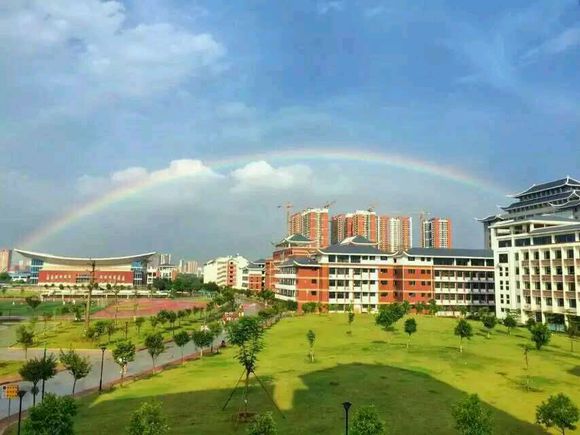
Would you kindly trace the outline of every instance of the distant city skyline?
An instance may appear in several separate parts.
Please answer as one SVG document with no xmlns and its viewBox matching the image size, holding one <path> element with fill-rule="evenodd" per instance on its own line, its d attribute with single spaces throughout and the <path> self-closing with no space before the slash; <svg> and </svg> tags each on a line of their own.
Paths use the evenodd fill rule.
<svg viewBox="0 0 580 435">
<path fill-rule="evenodd" d="M 285 233 L 286 211 L 277 207 L 289 201 L 299 210 L 335 201 L 330 213 L 339 214 L 376 205 L 381 214 L 413 217 L 414 235 L 419 235 L 417 213 L 423 210 L 452 219 L 454 246 L 469 248 L 482 247 L 481 224 L 474 220 L 498 212 L 496 206 L 509 204 L 506 194 L 521 192 L 532 184 L 579 174 L 580 148 L 580 75 L 580 7 L 573 1 L 426 2 L 376 1 L 370 4 L 350 0 L 234 3 L 221 0 L 120 1 L 78 0 L 65 8 L 56 0 L 17 2 L 2 10 L 0 42 L 0 144 L 1 246 L 73 256 L 111 256 L 134 252 L 171 252 L 175 258 L 204 260 L 239 252 L 250 259 L 262 258 Z"/>
</svg>

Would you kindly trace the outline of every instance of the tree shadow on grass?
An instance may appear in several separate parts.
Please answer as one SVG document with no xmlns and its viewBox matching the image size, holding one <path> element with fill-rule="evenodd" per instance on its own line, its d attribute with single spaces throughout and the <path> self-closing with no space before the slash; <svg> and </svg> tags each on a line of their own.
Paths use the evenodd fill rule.
<svg viewBox="0 0 580 435">
<path fill-rule="evenodd" d="M 576 376 L 580 376 L 580 366 L 576 366 L 568 370 L 568 374 L 569 373 Z"/>
<path fill-rule="evenodd" d="M 342 433 L 344 426 L 344 413 L 341 403 L 348 400 L 353 403 L 353 413 L 360 406 L 374 404 L 385 421 L 391 434 L 444 434 L 455 433 L 454 422 L 451 413 L 451 405 L 465 398 L 467 394 L 435 379 L 427 374 L 383 365 L 358 364 L 343 365 L 308 373 L 299 377 L 304 387 L 293 392 L 278 390 L 273 377 L 258 374 L 266 388 L 267 394 L 253 378 L 249 393 L 249 412 L 272 412 L 281 434 L 316 434 L 321 435 Z M 132 391 L 128 388 L 123 396 L 108 401 L 105 394 L 99 401 L 96 396 L 85 399 L 76 420 L 77 433 L 90 434 L 108 434 L 121 432 L 128 423 L 132 412 L 145 400 L 156 399 L 161 400 L 173 434 L 244 434 L 248 426 L 236 422 L 235 416 L 242 407 L 242 388 L 237 388 L 227 409 L 221 410 L 234 386 L 231 379 L 219 389 L 174 393 L 165 389 L 152 389 L 150 396 L 144 395 L 142 388 L 135 392 L 135 397 L 128 397 Z M 496 434 L 546 434 L 540 427 L 518 419 L 498 409 L 486 404 L 493 414 Z M 293 394 L 290 409 L 283 409 L 283 418 L 268 398 Z"/>
</svg>

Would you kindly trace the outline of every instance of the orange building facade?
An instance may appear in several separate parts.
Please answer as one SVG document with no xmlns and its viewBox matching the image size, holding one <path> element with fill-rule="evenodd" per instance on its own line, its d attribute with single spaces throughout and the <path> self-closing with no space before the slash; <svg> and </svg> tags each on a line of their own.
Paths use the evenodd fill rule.
<svg viewBox="0 0 580 435">
<path fill-rule="evenodd" d="M 462 306 L 470 310 L 486 306 L 493 310 L 495 306 L 494 294 L 493 257 L 491 251 L 477 250 L 450 250 L 414 248 L 395 254 L 389 254 L 377 249 L 373 242 L 361 237 L 354 237 L 339 244 L 320 249 L 313 255 L 289 257 L 276 267 L 274 289 L 280 299 L 297 301 L 300 310 L 304 303 L 314 302 L 331 311 L 343 311 L 352 305 L 358 312 L 372 312 L 378 310 L 380 305 L 406 301 L 413 304 L 435 300 L 444 314 L 456 313 Z"/>
</svg>

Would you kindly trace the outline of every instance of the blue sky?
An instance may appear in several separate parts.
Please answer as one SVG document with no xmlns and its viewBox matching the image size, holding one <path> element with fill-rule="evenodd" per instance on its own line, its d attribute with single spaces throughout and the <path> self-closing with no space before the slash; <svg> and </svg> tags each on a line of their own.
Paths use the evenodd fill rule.
<svg viewBox="0 0 580 435">
<path fill-rule="evenodd" d="M 13 247 L 37 229 L 115 187 L 164 168 L 179 159 L 207 161 L 233 155 L 303 148 L 364 150 L 398 154 L 456 168 L 504 187 L 507 194 L 535 183 L 566 175 L 579 177 L 580 145 L 580 5 L 574 0 L 464 2 L 460 1 L 215 1 L 140 0 L 132 1 L 64 0 L 14 1 L 0 5 L 0 140 L 2 176 L 0 218 L 3 229 L 0 244 Z M 409 171 L 329 161 L 266 161 L 269 170 L 250 174 L 258 166 L 221 169 L 214 182 L 198 184 L 191 180 L 156 188 L 112 206 L 31 247 L 66 254 L 106 254 L 147 249 L 171 251 L 180 256 L 203 259 L 235 251 L 253 257 L 267 255 L 271 241 L 280 237 L 283 218 L 275 206 L 288 199 L 303 207 L 336 199 L 335 213 L 376 204 L 379 212 L 426 210 L 454 218 L 458 246 L 479 247 L 482 235 L 473 218 L 495 212 L 508 199 Z M 241 188 L 238 170 L 264 182 Z M 171 230 L 154 231 L 160 225 Z"/>
</svg>

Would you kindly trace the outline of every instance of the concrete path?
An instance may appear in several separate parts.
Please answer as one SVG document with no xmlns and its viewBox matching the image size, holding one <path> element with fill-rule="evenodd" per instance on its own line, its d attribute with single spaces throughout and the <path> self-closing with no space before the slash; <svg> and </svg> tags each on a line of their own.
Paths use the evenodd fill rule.
<svg viewBox="0 0 580 435">
<path fill-rule="evenodd" d="M 87 390 L 98 388 L 100 376 L 101 358 L 101 351 L 97 349 L 89 349 L 85 350 L 77 350 L 80 354 L 88 356 L 92 364 L 92 369 L 87 377 L 77 382 L 75 392 L 80 393 Z M 45 391 L 59 395 L 70 395 L 72 391 L 73 378 L 66 370 L 58 373 L 53 378 L 46 382 Z M 125 376 L 139 375 L 152 369 L 152 360 L 146 350 L 136 352 L 135 361 L 128 364 L 128 371 Z M 103 385 L 116 381 L 120 378 L 120 367 L 113 361 L 110 350 L 106 350 L 104 358 L 103 373 Z M 166 351 L 159 356 L 156 362 L 157 366 L 181 360 L 181 350 L 172 342 L 166 344 Z M 0 360 L 24 360 L 24 353 L 23 349 L 0 348 Z M 260 305 L 255 303 L 244 304 L 245 315 L 253 315 L 260 309 Z M 192 356 L 200 350 L 190 341 L 184 348 L 184 357 Z M 0 398 L 0 420 L 8 416 L 8 400 Z M 35 348 L 28 350 L 28 359 L 44 355 L 44 349 Z M 23 397 L 23 411 L 32 405 L 32 395 L 28 393 Z M 11 415 L 18 414 L 18 400 L 12 400 L 11 407 Z M 19 383 L 21 387 L 29 391 L 31 387 L 31 383 L 23 381 Z M 225 335 L 223 334 L 214 341 L 214 348 L 220 344 Z M 47 354 L 53 353 L 58 357 L 59 349 L 48 349 Z M 40 403 L 40 392 L 37 396 L 37 404 Z M 41 383 L 37 386 L 41 389 Z"/>
</svg>

